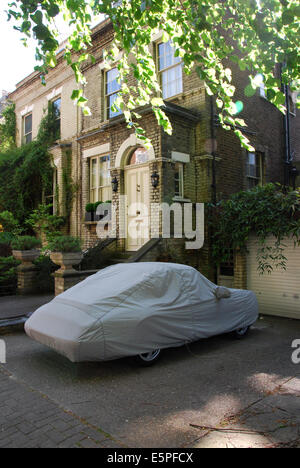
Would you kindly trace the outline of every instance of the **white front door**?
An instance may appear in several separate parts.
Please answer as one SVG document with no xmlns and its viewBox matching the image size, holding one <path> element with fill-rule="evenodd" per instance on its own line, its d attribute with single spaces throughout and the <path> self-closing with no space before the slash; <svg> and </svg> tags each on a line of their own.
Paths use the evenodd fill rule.
<svg viewBox="0 0 300 468">
<path fill-rule="evenodd" d="M 142 247 L 149 239 L 150 220 L 149 185 L 149 165 L 138 165 L 125 168 L 125 193 L 127 196 L 127 232 L 126 247 L 128 251 L 135 251 Z"/>
</svg>

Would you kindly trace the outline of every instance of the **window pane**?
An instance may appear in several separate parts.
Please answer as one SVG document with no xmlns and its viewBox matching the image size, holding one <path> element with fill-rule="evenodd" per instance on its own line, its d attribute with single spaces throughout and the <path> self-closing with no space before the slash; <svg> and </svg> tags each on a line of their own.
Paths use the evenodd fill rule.
<svg viewBox="0 0 300 468">
<path fill-rule="evenodd" d="M 159 71 L 172 66 L 176 64 L 181 62 L 181 58 L 179 57 L 175 57 L 174 54 L 176 49 L 172 46 L 170 41 L 166 43 L 162 43 L 158 45 L 158 57 Z"/>
<path fill-rule="evenodd" d="M 99 186 L 101 187 L 110 185 L 110 158 L 109 156 L 99 157 Z"/>
<path fill-rule="evenodd" d="M 93 159 L 91 162 L 91 188 L 96 188 L 97 186 L 97 159 Z"/>
<path fill-rule="evenodd" d="M 247 170 L 247 175 L 252 177 L 256 177 L 257 175 L 256 155 L 255 153 L 248 153 Z"/>
<path fill-rule="evenodd" d="M 32 132 L 32 114 L 31 114 L 25 117 L 25 135 L 31 132 Z"/>
<path fill-rule="evenodd" d="M 183 165 L 180 163 L 176 163 L 175 168 L 174 180 L 175 188 L 175 196 L 182 197 L 183 197 Z"/>
<path fill-rule="evenodd" d="M 60 119 L 61 111 L 61 98 L 56 99 L 58 100 L 53 101 L 53 108 L 55 116 L 58 119 Z"/>
<path fill-rule="evenodd" d="M 122 112 L 119 108 L 116 112 L 111 109 L 112 104 L 114 103 L 118 96 L 118 93 L 114 94 L 113 94 L 109 96 L 108 97 L 108 111 L 107 113 L 109 118 L 111 118 L 119 115 L 123 113 Z"/>
<path fill-rule="evenodd" d="M 136 149 L 132 155 L 129 162 L 129 165 L 141 164 L 146 162 L 149 160 L 149 156 L 148 151 L 144 148 L 141 147 L 141 148 Z"/>
<path fill-rule="evenodd" d="M 26 144 L 31 142 L 32 140 L 32 133 L 30 133 L 26 135 L 25 138 L 25 142 Z"/>
<path fill-rule="evenodd" d="M 162 80 L 163 98 L 167 98 L 181 93 L 183 91 L 182 76 L 182 66 L 181 64 L 162 73 Z"/>
<path fill-rule="evenodd" d="M 120 84 L 117 82 L 117 78 L 119 74 L 119 72 L 117 68 L 115 68 L 107 72 L 106 79 L 106 93 L 107 95 L 110 94 L 117 92 L 120 88 Z"/>
</svg>

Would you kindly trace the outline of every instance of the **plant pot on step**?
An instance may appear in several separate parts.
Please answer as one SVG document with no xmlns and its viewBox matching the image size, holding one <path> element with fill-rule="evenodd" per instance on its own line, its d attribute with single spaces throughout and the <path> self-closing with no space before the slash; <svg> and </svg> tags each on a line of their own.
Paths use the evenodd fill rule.
<svg viewBox="0 0 300 468">
<path fill-rule="evenodd" d="M 50 257 L 53 262 L 61 267 L 60 269 L 55 272 L 58 273 L 62 273 L 66 271 L 70 272 L 75 271 L 72 266 L 78 265 L 81 261 L 83 256 L 82 252 L 51 252 Z"/>
<path fill-rule="evenodd" d="M 33 266 L 32 263 L 35 260 L 40 256 L 40 250 L 36 249 L 32 250 L 13 250 L 12 253 L 15 259 L 21 261 L 21 266 Z"/>
</svg>

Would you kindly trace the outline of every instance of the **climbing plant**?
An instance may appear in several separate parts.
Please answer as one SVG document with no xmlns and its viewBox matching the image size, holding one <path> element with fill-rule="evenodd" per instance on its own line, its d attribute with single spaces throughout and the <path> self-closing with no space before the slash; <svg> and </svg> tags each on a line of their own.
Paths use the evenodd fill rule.
<svg viewBox="0 0 300 468">
<path fill-rule="evenodd" d="M 40 124 L 37 139 L 40 143 L 50 146 L 60 137 L 60 131 L 57 124 L 57 109 L 54 107 L 53 102 L 49 101 L 47 109 L 44 110 L 44 116 Z"/>
<path fill-rule="evenodd" d="M 68 228 L 70 228 L 70 218 L 72 211 L 72 207 L 75 193 L 78 191 L 78 184 L 73 181 L 72 174 L 72 152 L 68 149 L 65 154 L 65 163 L 62 172 L 62 177 L 63 189 L 64 201 L 63 199 L 65 210 L 65 216 L 67 220 Z"/>
<path fill-rule="evenodd" d="M 286 191 L 278 184 L 268 184 L 264 186 L 258 186 L 248 191 L 242 191 L 231 196 L 229 200 L 224 200 L 215 205 L 208 205 L 208 219 L 212 234 L 212 252 L 214 260 L 218 264 L 229 261 L 232 250 L 247 251 L 247 243 L 252 232 L 256 234 L 259 244 L 257 255 L 258 269 L 260 273 L 271 272 L 275 268 L 286 269 L 287 260 L 284 255 L 285 241 L 287 237 L 294 239 L 295 243 L 300 244 L 300 191 Z M 271 246 L 266 241 L 270 236 L 274 236 L 274 242 Z"/>
<path fill-rule="evenodd" d="M 51 156 L 47 148 L 55 141 L 56 135 L 54 131 L 55 125 L 55 115 L 50 106 L 41 122 L 37 138 L 33 141 L 18 148 L 13 145 L 6 147 L 0 146 L 0 211 L 11 211 L 18 221 L 22 223 L 37 206 L 42 202 L 42 197 L 52 193 L 52 173 Z M 10 127 L 12 133 L 14 119 L 12 115 L 13 106 L 8 113 L 9 118 L 6 122 L 6 133 Z"/>
<path fill-rule="evenodd" d="M 16 132 L 16 123 L 15 104 L 11 103 L 2 111 L 3 119 L 0 125 L 0 151 L 6 150 L 12 148 L 16 146 L 15 142 Z"/>
</svg>

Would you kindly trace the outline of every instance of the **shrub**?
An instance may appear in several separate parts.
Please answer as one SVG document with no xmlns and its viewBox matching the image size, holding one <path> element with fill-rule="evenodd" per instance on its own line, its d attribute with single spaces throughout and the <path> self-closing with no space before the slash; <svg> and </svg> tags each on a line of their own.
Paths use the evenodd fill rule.
<svg viewBox="0 0 300 468">
<path fill-rule="evenodd" d="M 22 223 L 42 199 L 42 194 L 48 195 L 52 193 L 52 180 L 53 170 L 51 166 L 51 160 L 47 148 L 37 141 L 34 141 L 18 148 L 8 150 L 4 153 L 0 153 L 0 210 L 6 209 L 14 213 L 16 219 Z"/>
<path fill-rule="evenodd" d="M 86 212 L 87 212 L 89 213 L 94 211 L 94 203 L 88 203 L 85 208 Z"/>
<path fill-rule="evenodd" d="M 17 238 L 13 240 L 11 244 L 13 249 L 22 251 L 27 250 L 32 250 L 37 248 L 41 246 L 41 241 L 38 239 L 32 236 L 23 236 Z"/>
<path fill-rule="evenodd" d="M 36 281 L 36 288 L 38 292 L 43 293 L 50 293 L 54 292 L 54 278 L 52 275 L 56 270 L 60 268 L 59 266 L 53 263 L 48 255 L 42 255 L 36 259 L 33 263 L 37 266 Z"/>
<path fill-rule="evenodd" d="M 12 257 L 0 257 L 0 295 L 12 294 L 16 293 L 17 287 L 17 267 L 20 263 Z"/>
<path fill-rule="evenodd" d="M 47 205 L 39 204 L 37 209 L 32 212 L 26 221 L 26 225 L 30 226 L 37 235 L 42 237 L 44 235 L 49 242 L 53 237 L 61 235 L 61 232 L 58 230 L 65 224 L 65 220 L 63 217 L 51 214 L 52 204 Z"/>
<path fill-rule="evenodd" d="M 14 239 L 14 235 L 8 232 L 0 232 L 0 257 L 8 257 L 12 255 L 11 243 Z"/>
<path fill-rule="evenodd" d="M 232 250 L 238 250 L 242 252 L 247 252 L 247 242 L 251 232 L 255 233 L 259 240 L 259 245 L 257 252 L 258 269 L 260 273 L 266 272 L 271 273 L 274 267 L 285 269 L 287 260 L 284 254 L 284 238 L 290 236 L 296 243 L 300 244 L 300 222 L 298 218 L 300 213 L 300 195 L 298 191 L 287 190 L 278 184 L 269 184 L 258 186 L 248 191 L 243 191 L 232 195 L 228 200 L 224 200 L 215 205 L 209 205 L 210 209 L 208 220 L 212 233 L 213 258 L 217 264 L 229 261 Z M 266 248 L 265 243 L 267 236 L 275 236 L 273 246 Z"/>
<path fill-rule="evenodd" d="M 77 252 L 81 252 L 81 239 L 70 236 L 60 236 L 51 240 L 48 244 L 48 249 L 53 252 L 61 252 L 68 253 Z"/>
<path fill-rule="evenodd" d="M 9 211 L 4 211 L 0 213 L 0 223 L 2 226 L 4 231 L 10 233 L 14 235 L 20 235 L 22 231 L 22 229 L 19 224 L 14 215 Z"/>
</svg>

